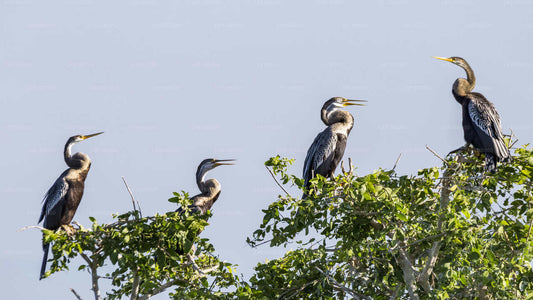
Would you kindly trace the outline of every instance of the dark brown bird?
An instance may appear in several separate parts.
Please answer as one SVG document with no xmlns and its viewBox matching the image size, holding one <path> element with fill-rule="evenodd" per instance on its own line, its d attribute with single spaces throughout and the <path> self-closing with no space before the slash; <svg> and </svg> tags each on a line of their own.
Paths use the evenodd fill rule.
<svg viewBox="0 0 533 300">
<path fill-rule="evenodd" d="M 342 158 L 345 150 L 348 136 L 354 124 L 354 117 L 349 113 L 341 108 L 352 105 L 364 106 L 365 104 L 353 102 L 367 102 L 364 100 L 351 100 L 340 97 L 334 97 L 325 102 L 321 110 L 321 118 L 324 124 L 328 126 L 325 130 L 318 134 L 309 148 L 304 162 L 303 177 L 305 181 L 304 185 L 306 189 L 309 187 L 309 181 L 318 174 L 327 177 L 332 177 L 335 170 Z M 302 198 L 308 196 L 305 192 Z"/>
<path fill-rule="evenodd" d="M 233 165 L 233 163 L 226 163 L 229 161 L 234 161 L 233 159 L 219 160 L 210 158 L 202 161 L 197 169 L 196 176 L 197 185 L 201 193 L 192 197 L 191 199 L 193 203 L 189 207 L 192 212 L 198 212 L 204 215 L 209 210 L 217 200 L 221 191 L 221 184 L 215 179 L 204 180 L 207 172 L 221 165 Z M 184 210 L 180 207 L 176 212 L 181 212 Z"/>
<path fill-rule="evenodd" d="M 459 66 L 465 70 L 467 78 L 460 78 L 456 79 L 453 85 L 452 92 L 456 100 L 462 107 L 462 124 L 466 145 L 451 152 L 451 153 L 463 150 L 471 144 L 475 149 L 481 153 L 485 154 L 485 168 L 492 173 L 496 171 L 497 162 L 507 160 L 510 158 L 509 150 L 505 144 L 502 131 L 500 117 L 493 104 L 489 101 L 481 94 L 476 92 L 472 92 L 475 86 L 476 80 L 473 70 L 463 58 L 459 57 L 452 57 L 448 58 L 440 57 L 433 57 L 437 59 L 447 61 Z"/>
<path fill-rule="evenodd" d="M 221 190 L 221 184 L 215 179 L 204 180 L 207 172 L 221 165 L 233 165 L 233 163 L 229 163 L 229 161 L 234 161 L 234 159 L 218 160 L 219 159 L 208 158 L 201 162 L 197 169 L 196 176 L 197 185 L 201 193 L 192 197 L 192 204 L 187 207 L 194 213 L 205 214 L 213 205 L 219 197 Z M 176 251 L 179 255 L 184 255 L 184 250 L 179 245 Z M 175 211 L 181 214 L 185 210 L 181 207 Z"/>
<path fill-rule="evenodd" d="M 87 154 L 79 152 L 71 156 L 71 148 L 74 144 L 89 138 L 102 134 L 102 132 L 84 136 L 78 135 L 70 137 L 67 142 L 64 149 L 64 159 L 69 168 L 62 173 L 45 195 L 41 214 L 38 223 L 44 220 L 43 227 L 50 230 L 56 230 L 63 226 L 67 231 L 68 226 L 72 220 L 82 198 L 84 190 L 84 183 L 90 168 L 91 162 Z M 44 253 L 40 275 L 40 279 L 44 278 L 49 248 L 50 244 L 43 241 L 43 249 Z"/>
</svg>

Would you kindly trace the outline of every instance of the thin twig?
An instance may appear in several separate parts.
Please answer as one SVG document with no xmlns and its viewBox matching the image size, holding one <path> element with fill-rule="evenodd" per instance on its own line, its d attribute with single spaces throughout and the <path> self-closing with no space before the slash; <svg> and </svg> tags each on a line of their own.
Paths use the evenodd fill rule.
<svg viewBox="0 0 533 300">
<path fill-rule="evenodd" d="M 73 288 L 70 288 L 70 290 L 75 296 L 78 300 L 82 300 L 82 299 Z"/>
<path fill-rule="evenodd" d="M 72 223 L 77 226 L 78 226 L 78 230 L 82 230 L 83 232 L 83 228 L 84 229 L 82 225 L 76 221 L 73 221 Z"/>
<path fill-rule="evenodd" d="M 138 210 L 140 215 L 142 219 L 142 214 L 139 202 L 135 199 L 130 188 L 125 179 L 123 175 L 122 177 L 121 177 L 131 197 L 134 211 L 136 211 Z M 138 209 L 136 207 L 135 202 L 137 202 L 137 205 Z"/>
<path fill-rule="evenodd" d="M 343 291 L 351 295 L 353 296 L 351 297 L 356 297 L 358 296 L 356 292 L 354 290 L 350 289 L 339 283 L 332 277 L 328 274 L 319 268 L 315 266 L 316 269 L 330 280 L 333 284 L 335 286 L 342 291 Z"/>
<path fill-rule="evenodd" d="M 280 296 L 276 299 L 289 299 L 297 295 L 300 291 L 304 290 L 307 286 L 312 285 L 314 285 L 317 281 L 318 283 L 318 279 L 315 279 L 315 280 L 308 282 L 302 286 L 298 288 L 292 288 L 287 290 L 280 294 Z M 287 294 L 292 291 L 293 291 L 293 290 L 295 291 L 291 294 Z"/>
<path fill-rule="evenodd" d="M 287 195 L 288 196 L 290 197 L 290 195 L 278 181 L 273 173 L 268 167 L 268 166 L 265 165 L 265 168 L 268 170 L 272 177 L 278 185 Z"/>
<path fill-rule="evenodd" d="M 430 151 L 432 153 L 438 158 L 447 166 L 448 166 L 448 164 L 446 160 L 445 160 L 440 156 L 432 149 L 427 145 L 426 144 L 426 149 Z"/>
<path fill-rule="evenodd" d="M 394 171 L 396 167 L 402 156 L 402 153 L 400 153 L 392 169 Z"/>
<path fill-rule="evenodd" d="M 149 292 L 138 298 L 138 300 L 146 300 L 150 298 L 155 295 L 165 291 L 168 288 L 179 283 L 186 285 L 190 284 L 191 283 L 182 279 L 178 278 L 178 279 L 173 280 L 161 285 L 157 288 L 154 289 Z"/>
<path fill-rule="evenodd" d="M 348 172 L 351 176 L 353 173 L 353 169 L 352 158 L 350 157 L 348 158 L 349 164 L 349 168 Z"/>
<path fill-rule="evenodd" d="M 508 147 L 511 148 L 517 143 L 519 139 L 517 138 L 514 142 L 512 141 L 513 137 L 515 137 L 514 133 L 512 129 L 510 129 L 511 131 L 510 142 L 512 142 L 512 144 Z"/>
<path fill-rule="evenodd" d="M 32 228 L 36 228 L 42 230 L 47 230 L 49 229 L 40 226 L 36 226 L 32 225 L 33 226 L 27 226 L 22 228 L 16 231 L 18 232 L 26 230 Z"/>
<path fill-rule="evenodd" d="M 193 269 L 199 273 L 199 274 L 204 275 L 206 274 L 199 268 L 191 254 L 187 254 L 187 257 L 189 261 L 193 267 Z"/>
<path fill-rule="evenodd" d="M 272 241 L 272 239 L 264 241 L 263 242 L 256 244 L 253 246 L 251 247 L 253 248 L 257 247 Z"/>
</svg>

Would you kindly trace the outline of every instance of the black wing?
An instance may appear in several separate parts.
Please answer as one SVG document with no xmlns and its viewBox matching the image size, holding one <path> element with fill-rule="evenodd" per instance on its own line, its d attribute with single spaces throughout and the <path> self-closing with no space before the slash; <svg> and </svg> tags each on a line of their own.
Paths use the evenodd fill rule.
<svg viewBox="0 0 533 300">
<path fill-rule="evenodd" d="M 329 172 L 335 171 L 336 165 L 342 156 L 344 149 L 337 149 L 338 145 L 339 135 L 333 133 L 330 128 L 326 128 L 324 131 L 317 135 L 317 136 L 308 150 L 304 164 L 303 177 L 305 181 L 305 186 L 308 186 L 308 183 L 317 173 L 323 176 L 327 176 Z M 338 150 L 342 150 L 341 157 L 335 157 Z M 346 139 L 344 139 L 344 147 L 345 143 Z"/>
<path fill-rule="evenodd" d="M 43 200 L 44 203 L 42 209 L 38 224 L 44 219 L 43 227 L 54 230 L 60 227 L 60 220 L 64 210 L 65 206 L 66 196 L 68 192 L 69 185 L 65 178 L 67 170 L 59 177 L 48 191 L 45 196 Z"/>
<path fill-rule="evenodd" d="M 480 147 L 481 152 L 486 152 L 494 154 L 499 160 L 505 159 L 510 156 L 509 151 L 504 142 L 500 118 L 493 104 L 487 100 L 484 96 L 478 93 L 473 93 L 469 96 L 471 101 L 468 104 L 468 112 L 474 128 L 479 137 L 480 145 L 473 145 Z"/>
</svg>

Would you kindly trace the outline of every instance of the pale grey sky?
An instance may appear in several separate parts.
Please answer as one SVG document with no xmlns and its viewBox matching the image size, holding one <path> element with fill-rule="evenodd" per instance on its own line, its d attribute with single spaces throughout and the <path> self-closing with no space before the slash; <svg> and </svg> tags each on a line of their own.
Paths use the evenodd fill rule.
<svg viewBox="0 0 533 300">
<path fill-rule="evenodd" d="M 240 265 L 238 271 L 251 276 L 254 264 L 280 256 L 284 249 L 251 248 L 244 242 L 262 220 L 262 210 L 281 192 L 263 166 L 263 162 L 276 154 L 297 159 L 291 171 L 300 176 L 306 150 L 323 126 L 318 115 L 323 102 L 333 96 L 369 100 L 368 107 L 349 107 L 357 122 L 348 140 L 345 158 L 352 157 L 360 175 L 380 167 L 391 168 L 400 152 L 404 154 L 397 168 L 399 173 L 412 173 L 440 162 L 424 148 L 426 144 L 443 154 L 463 144 L 460 107 L 451 96 L 452 81 L 465 74 L 459 67 L 434 59 L 430 56 L 461 56 L 471 64 L 477 77 L 477 89 L 497 106 L 505 133 L 512 128 L 522 144 L 533 141 L 531 120 L 533 1 L 289 1 L 91 1 L 63 1 L 9 0 L 0 2 L 0 136 L 2 143 L 0 166 L 0 195 L 5 212 L 0 221 L 3 239 L 0 255 L 0 278 L 4 299 L 73 299 L 68 288 L 74 288 L 85 298 L 91 298 L 89 275 L 77 271 L 77 261 L 71 270 L 38 282 L 38 276 L 42 254 L 39 230 L 16 231 L 24 226 L 37 224 L 42 196 L 66 167 L 62 157 L 63 146 L 69 136 L 105 131 L 103 135 L 76 145 L 73 150 L 87 153 L 93 161 L 84 196 L 74 220 L 88 226 L 90 215 L 102 222 L 111 222 L 111 214 L 129 210 L 131 203 L 120 177 L 125 176 L 146 215 L 176 209 L 167 199 L 176 191 L 198 192 L 194 177 L 197 165 L 206 157 L 239 159 L 236 166 L 218 168 L 209 174 L 222 183 L 222 194 L 213 209 L 210 227 L 201 234 L 210 238 L 221 258 Z"/>
</svg>

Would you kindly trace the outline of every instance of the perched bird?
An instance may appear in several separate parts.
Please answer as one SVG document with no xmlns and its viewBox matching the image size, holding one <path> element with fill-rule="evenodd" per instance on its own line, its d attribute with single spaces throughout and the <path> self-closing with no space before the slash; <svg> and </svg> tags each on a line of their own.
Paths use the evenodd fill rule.
<svg viewBox="0 0 533 300">
<path fill-rule="evenodd" d="M 318 174 L 327 177 L 332 177 L 334 172 L 344 153 L 348 136 L 354 124 L 354 120 L 353 116 L 341 108 L 351 105 L 357 105 L 364 106 L 365 104 L 355 102 L 367 102 L 364 100 L 351 100 L 340 97 L 334 97 L 325 102 L 321 110 L 321 118 L 324 124 L 328 126 L 325 130 L 318 134 L 311 145 L 307 153 L 304 164 L 303 173 L 303 178 L 305 181 L 305 188 L 309 188 L 309 181 Z M 305 192 L 302 198 L 308 196 Z"/>
<path fill-rule="evenodd" d="M 92 137 L 102 134 L 103 132 L 87 135 L 78 135 L 70 137 L 67 142 L 64 149 L 64 159 L 69 168 L 62 173 L 45 195 L 43 201 L 44 202 L 38 223 L 44 220 L 43 227 L 50 230 L 56 230 L 61 227 L 68 231 L 68 226 L 72 220 L 82 198 L 84 190 L 84 183 L 90 168 L 91 162 L 87 154 L 79 152 L 71 156 L 71 149 L 74 144 Z M 44 278 L 49 248 L 49 243 L 45 243 L 43 239 L 43 248 L 44 254 L 40 274 L 40 279 Z"/>
<path fill-rule="evenodd" d="M 496 166 L 497 162 L 510 159 L 510 153 L 503 139 L 500 117 L 493 104 L 489 101 L 481 94 L 473 91 L 476 81 L 473 70 L 463 58 L 459 57 L 452 57 L 448 58 L 440 57 L 433 58 L 450 62 L 459 66 L 466 71 L 467 79 L 461 78 L 456 79 L 453 85 L 452 92 L 456 100 L 462 107 L 462 123 L 466 145 L 451 152 L 451 153 L 466 149 L 470 144 L 479 152 L 485 154 L 485 168 L 493 174 L 496 170 Z"/>
<path fill-rule="evenodd" d="M 196 174 L 196 179 L 199 190 L 200 189 L 201 193 L 191 198 L 193 203 L 188 207 L 192 212 L 204 214 L 209 210 L 217 200 L 221 191 L 221 184 L 215 179 L 204 180 L 207 172 L 221 165 L 235 165 L 232 163 L 226 163 L 230 161 L 234 161 L 234 159 L 219 160 L 211 158 L 202 161 L 198 167 Z M 180 207 L 175 211 L 181 213 L 184 209 Z"/>
<path fill-rule="evenodd" d="M 192 204 L 187 207 L 194 213 L 205 214 L 213 205 L 219 197 L 221 190 L 221 184 L 215 179 L 204 180 L 207 172 L 221 165 L 233 165 L 233 163 L 229 163 L 229 161 L 234 161 L 234 159 L 219 160 L 211 158 L 202 161 L 198 167 L 196 174 L 196 179 L 199 190 L 200 189 L 201 193 L 192 197 Z M 186 253 L 179 245 L 176 251 L 180 256 Z M 185 211 L 182 206 L 175 211 L 181 214 Z"/>
</svg>

